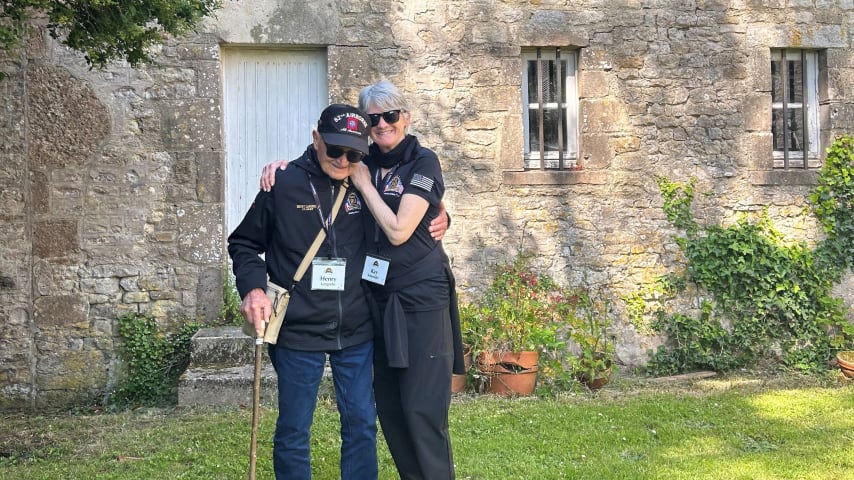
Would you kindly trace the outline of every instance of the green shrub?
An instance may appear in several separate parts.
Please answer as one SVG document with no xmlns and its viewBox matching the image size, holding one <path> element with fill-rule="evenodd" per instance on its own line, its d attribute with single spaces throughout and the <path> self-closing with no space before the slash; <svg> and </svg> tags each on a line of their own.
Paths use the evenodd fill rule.
<svg viewBox="0 0 854 480">
<path fill-rule="evenodd" d="M 130 313 L 119 318 L 119 334 L 123 342 L 118 350 L 122 368 L 122 374 L 112 402 L 120 406 L 154 406 L 173 402 L 178 379 L 189 363 L 190 339 L 199 329 L 201 325 L 197 323 L 186 323 L 180 326 L 177 332 L 169 334 L 161 332 L 155 320 L 151 315 L 139 313 Z"/>
</svg>

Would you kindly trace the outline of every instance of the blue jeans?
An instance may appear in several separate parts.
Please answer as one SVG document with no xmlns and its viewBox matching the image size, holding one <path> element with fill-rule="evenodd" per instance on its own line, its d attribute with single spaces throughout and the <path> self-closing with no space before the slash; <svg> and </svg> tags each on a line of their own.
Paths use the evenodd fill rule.
<svg viewBox="0 0 854 480">
<path fill-rule="evenodd" d="M 274 469 L 277 480 L 311 480 L 310 449 L 310 431 L 319 387 L 326 361 L 326 353 L 294 350 L 272 345 L 268 351 L 278 379 L 279 411 L 273 442 Z M 376 444 L 376 412 L 372 387 L 372 369 L 373 341 L 329 353 L 337 404 L 341 422 L 341 480 L 376 480 L 378 475 Z"/>
</svg>

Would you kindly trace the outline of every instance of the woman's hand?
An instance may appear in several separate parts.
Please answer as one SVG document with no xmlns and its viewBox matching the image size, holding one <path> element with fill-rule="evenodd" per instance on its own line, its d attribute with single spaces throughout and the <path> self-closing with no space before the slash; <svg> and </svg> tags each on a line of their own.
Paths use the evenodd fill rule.
<svg viewBox="0 0 854 480">
<path fill-rule="evenodd" d="M 349 167 L 350 177 L 352 183 L 360 192 L 364 192 L 367 188 L 373 188 L 371 181 L 369 168 L 362 162 L 355 163 L 351 163 Z"/>
<path fill-rule="evenodd" d="M 263 167 L 260 182 L 260 187 L 263 191 L 268 192 L 270 191 L 275 182 L 275 175 L 277 170 L 280 169 L 284 170 L 287 167 L 289 160 L 278 160 L 268 164 Z"/>
</svg>

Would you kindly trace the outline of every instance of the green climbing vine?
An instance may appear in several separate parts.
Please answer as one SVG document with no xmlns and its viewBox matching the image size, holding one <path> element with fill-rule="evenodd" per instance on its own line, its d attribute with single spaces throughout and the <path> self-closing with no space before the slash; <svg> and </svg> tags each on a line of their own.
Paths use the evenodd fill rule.
<svg viewBox="0 0 854 480">
<path fill-rule="evenodd" d="M 175 333 L 167 334 L 161 332 L 155 320 L 150 314 L 132 313 L 119 317 L 119 335 L 123 342 L 119 350 L 119 355 L 122 362 L 122 374 L 112 401 L 117 405 L 156 405 L 170 403 L 173 399 L 179 376 L 188 365 L 190 350 L 190 338 L 201 328 L 199 323 L 186 323 L 180 326 Z"/>
<path fill-rule="evenodd" d="M 816 215 L 822 226 L 827 239 L 816 251 L 821 262 L 832 270 L 834 274 L 840 274 L 854 265 L 854 136 L 840 136 L 829 148 L 825 164 L 819 175 L 817 186 L 809 196 Z"/>
<path fill-rule="evenodd" d="M 650 374 L 667 374 L 702 368 L 724 371 L 753 364 L 761 358 L 778 355 L 786 366 L 806 371 L 823 369 L 834 351 L 852 344 L 854 329 L 845 319 L 842 301 L 832 295 L 833 285 L 852 264 L 854 253 L 854 165 L 854 138 L 843 135 L 828 151 L 828 159 L 820 175 L 819 183 L 810 198 L 817 216 L 825 230 L 825 239 L 813 250 L 803 243 L 787 242 L 764 211 L 752 222 L 745 215 L 733 225 L 700 227 L 689 212 L 695 193 L 693 180 L 683 184 L 660 177 L 657 182 L 664 199 L 664 211 L 669 221 L 686 234 L 675 239 L 688 261 L 684 277 L 708 297 L 700 302 L 700 315 L 692 316 L 655 309 L 651 328 L 667 337 L 667 343 L 653 353 L 647 369 Z M 639 295 L 634 304 L 636 316 L 646 307 Z M 674 296 L 685 290 L 683 286 L 667 292 Z"/>
</svg>

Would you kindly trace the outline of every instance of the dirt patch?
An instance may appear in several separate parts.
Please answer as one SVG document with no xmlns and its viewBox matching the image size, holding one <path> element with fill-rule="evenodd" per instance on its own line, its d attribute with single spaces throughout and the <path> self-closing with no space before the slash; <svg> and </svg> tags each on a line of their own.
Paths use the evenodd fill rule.
<svg viewBox="0 0 854 480">
<path fill-rule="evenodd" d="M 10 425 L 7 418 L 0 432 L 0 460 L 24 461 L 43 457 L 43 452 L 53 450 L 56 444 L 55 437 L 52 432 L 39 432 L 29 428 L 21 428 L 16 431 L 14 425 Z"/>
</svg>

